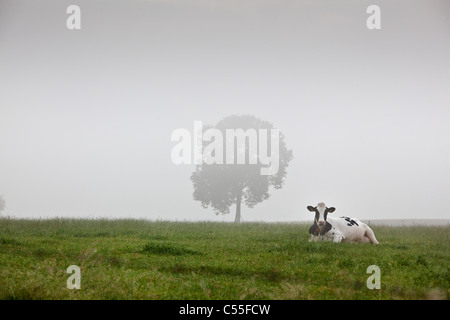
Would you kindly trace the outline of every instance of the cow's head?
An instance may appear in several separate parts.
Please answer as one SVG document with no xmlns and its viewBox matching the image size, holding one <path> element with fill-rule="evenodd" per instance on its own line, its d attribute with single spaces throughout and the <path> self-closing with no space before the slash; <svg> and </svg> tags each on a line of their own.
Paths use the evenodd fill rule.
<svg viewBox="0 0 450 320">
<path fill-rule="evenodd" d="M 326 225 L 327 215 L 329 213 L 331 213 L 335 211 L 334 207 L 327 208 L 325 204 L 321 202 L 316 207 L 310 206 L 307 207 L 308 211 L 315 212 L 315 222 L 320 229 L 321 229 Z"/>
</svg>

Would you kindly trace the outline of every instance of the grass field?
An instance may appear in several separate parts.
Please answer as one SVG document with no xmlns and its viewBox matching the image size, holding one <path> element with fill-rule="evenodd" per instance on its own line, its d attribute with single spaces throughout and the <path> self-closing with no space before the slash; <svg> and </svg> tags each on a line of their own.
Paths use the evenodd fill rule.
<svg viewBox="0 0 450 320">
<path fill-rule="evenodd" d="M 25 220 L 0 218 L 0 299 L 449 299 L 450 227 L 397 227 L 373 226 L 374 232 L 380 242 L 378 246 L 342 243 L 338 244 L 326 242 L 308 243 L 308 225 L 296 224 L 245 223 L 240 225 L 206 222 L 152 222 L 141 220 L 79 220 L 71 219 Z M 78 265 L 81 269 L 81 290 L 69 290 L 66 285 L 69 275 L 65 272 L 69 265 Z M 375 264 L 381 269 L 381 290 L 368 290 L 366 268 Z"/>
</svg>

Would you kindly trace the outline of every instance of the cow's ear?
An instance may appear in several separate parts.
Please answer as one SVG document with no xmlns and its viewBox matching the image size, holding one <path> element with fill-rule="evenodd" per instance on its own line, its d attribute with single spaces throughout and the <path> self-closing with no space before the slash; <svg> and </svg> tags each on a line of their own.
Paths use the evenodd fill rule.
<svg viewBox="0 0 450 320">
<path fill-rule="evenodd" d="M 315 212 L 315 208 L 311 206 L 307 206 L 307 209 L 312 212 Z"/>
<path fill-rule="evenodd" d="M 331 207 L 327 209 L 327 212 L 332 213 L 336 210 L 335 209 L 334 207 Z"/>
</svg>

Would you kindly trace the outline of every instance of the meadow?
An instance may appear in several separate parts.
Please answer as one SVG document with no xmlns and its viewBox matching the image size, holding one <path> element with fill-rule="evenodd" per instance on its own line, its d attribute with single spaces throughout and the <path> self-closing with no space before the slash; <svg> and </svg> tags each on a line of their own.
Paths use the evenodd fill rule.
<svg viewBox="0 0 450 320">
<path fill-rule="evenodd" d="M 205 222 L 175 222 L 135 220 L 79 219 L 65 219 L 31 220 L 0 218 L 0 299 L 297 299 L 449 299 L 450 226 L 424 227 L 419 226 L 403 227 L 372 226 L 380 245 L 320 242 L 308 242 L 308 224 L 268 223 L 246 223 L 240 224 Z M 365 284 L 369 275 L 366 271 L 369 265 L 377 265 L 381 271 L 381 289 L 369 290 Z M 69 290 L 66 285 L 69 275 L 66 271 L 71 264 L 81 268 L 81 289 Z"/>
</svg>

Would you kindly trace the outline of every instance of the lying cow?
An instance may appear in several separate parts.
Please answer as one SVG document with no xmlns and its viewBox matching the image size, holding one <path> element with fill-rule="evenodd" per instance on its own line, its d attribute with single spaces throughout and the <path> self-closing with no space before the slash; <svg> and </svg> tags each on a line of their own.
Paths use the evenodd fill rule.
<svg viewBox="0 0 450 320">
<path fill-rule="evenodd" d="M 316 207 L 310 206 L 307 207 L 308 211 L 315 212 L 314 224 L 310 227 L 309 232 L 311 235 L 310 241 L 328 240 L 335 242 L 353 242 L 379 244 L 379 243 L 376 239 L 373 231 L 368 225 L 358 220 L 343 216 L 339 218 L 327 217 L 327 214 L 335 211 L 334 207 L 327 208 L 325 204 L 321 202 Z"/>
</svg>

